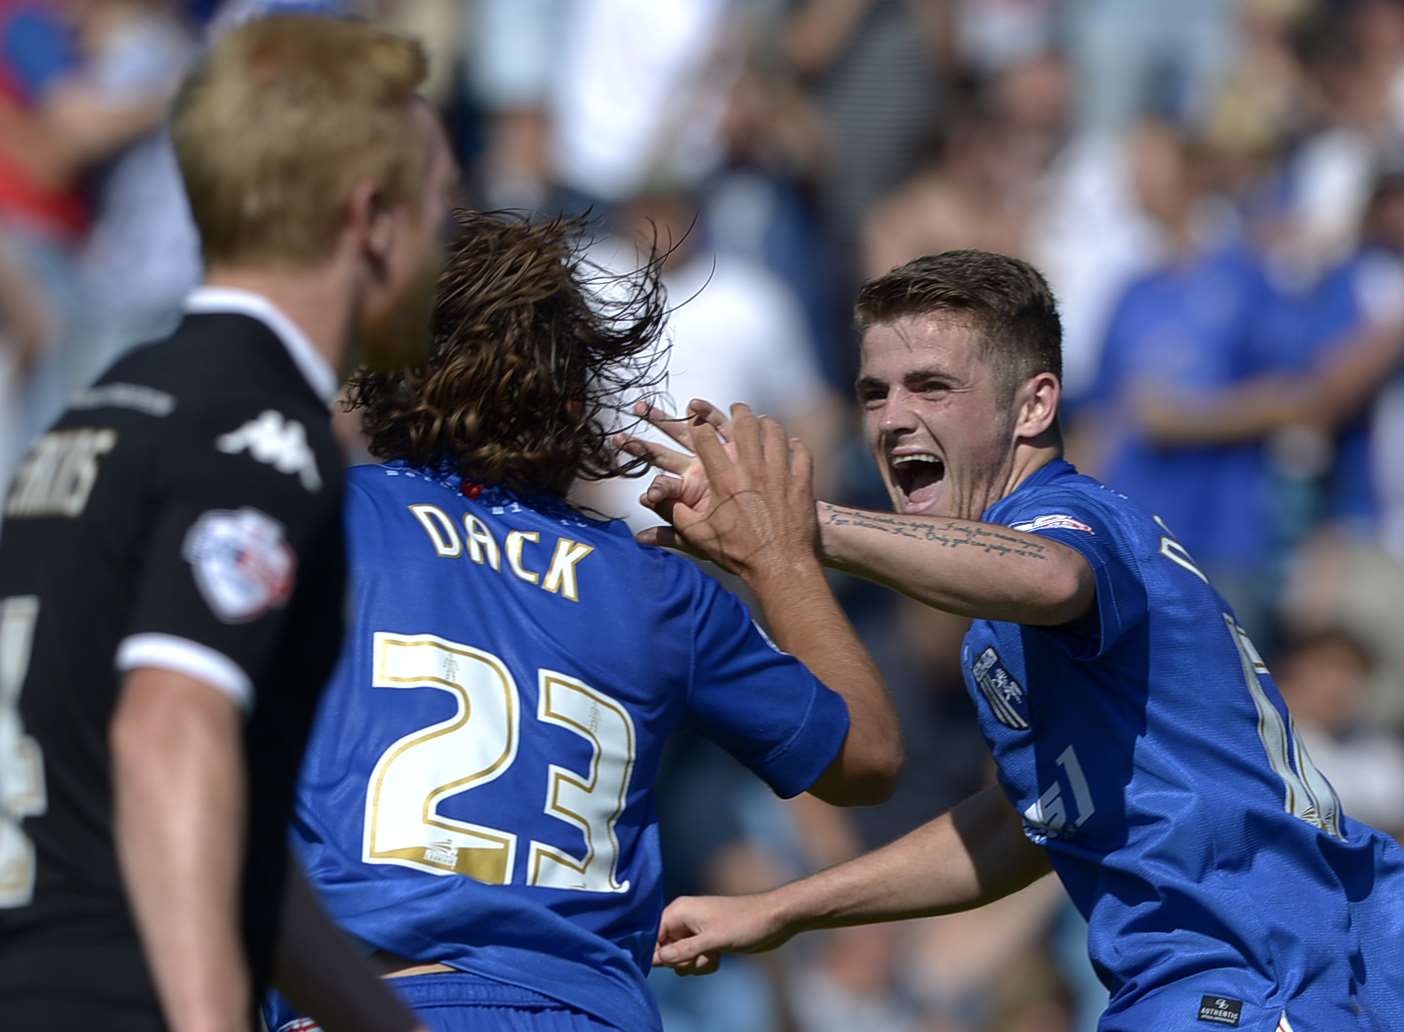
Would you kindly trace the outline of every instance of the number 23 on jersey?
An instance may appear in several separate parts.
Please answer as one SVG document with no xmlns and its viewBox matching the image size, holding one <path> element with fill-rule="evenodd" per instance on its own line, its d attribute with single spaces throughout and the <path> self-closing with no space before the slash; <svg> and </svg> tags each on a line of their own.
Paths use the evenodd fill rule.
<svg viewBox="0 0 1404 1032">
<path fill-rule="evenodd" d="M 379 756 L 367 788 L 362 858 L 366 863 L 398 865 L 437 875 L 464 875 L 489 884 L 509 884 L 514 872 L 519 835 L 510 830 L 447 817 L 437 810 L 443 800 L 485 785 L 502 776 L 515 763 L 522 726 L 520 695 L 513 676 L 499 657 L 467 645 L 424 634 L 406 635 L 378 632 L 374 635 L 372 687 L 391 689 L 440 689 L 455 698 L 456 712 L 448 719 L 402 736 Z M 529 843 L 525 882 L 532 886 L 598 892 L 626 892 L 630 883 L 617 881 L 619 847 L 614 826 L 624 808 L 636 752 L 633 720 L 622 705 L 587 684 L 561 673 L 540 669 L 536 719 L 579 735 L 593 747 L 588 770 L 581 772 L 551 763 L 543 774 L 544 813 L 580 830 L 586 847 L 582 857 L 535 840 Z"/>
</svg>

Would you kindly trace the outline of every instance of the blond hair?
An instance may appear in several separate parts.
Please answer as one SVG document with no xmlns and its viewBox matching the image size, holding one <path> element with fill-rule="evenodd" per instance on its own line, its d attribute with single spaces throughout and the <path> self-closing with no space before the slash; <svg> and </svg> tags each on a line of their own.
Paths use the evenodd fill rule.
<svg viewBox="0 0 1404 1032">
<path fill-rule="evenodd" d="M 309 265 L 328 256 L 343 225 L 351 192 L 357 183 L 370 179 L 382 184 L 387 204 L 413 200 L 426 172 L 427 148 L 408 113 L 428 68 L 419 44 L 366 23 L 284 14 L 248 22 L 222 37 L 184 84 L 172 114 L 172 138 L 206 263 Z"/>
</svg>

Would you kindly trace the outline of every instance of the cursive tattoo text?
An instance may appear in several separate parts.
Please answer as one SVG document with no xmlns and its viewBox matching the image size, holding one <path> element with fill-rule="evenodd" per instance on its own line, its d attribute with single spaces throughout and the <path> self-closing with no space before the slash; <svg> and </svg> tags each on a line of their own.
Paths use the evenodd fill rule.
<svg viewBox="0 0 1404 1032">
<path fill-rule="evenodd" d="M 1030 537 L 987 524 L 972 521 L 913 518 L 861 510 L 847 509 L 825 504 L 821 508 L 821 522 L 832 527 L 853 527 L 932 543 L 951 549 L 966 547 L 978 549 L 987 554 L 1041 560 L 1049 559 L 1048 551 L 1044 544 Z"/>
</svg>

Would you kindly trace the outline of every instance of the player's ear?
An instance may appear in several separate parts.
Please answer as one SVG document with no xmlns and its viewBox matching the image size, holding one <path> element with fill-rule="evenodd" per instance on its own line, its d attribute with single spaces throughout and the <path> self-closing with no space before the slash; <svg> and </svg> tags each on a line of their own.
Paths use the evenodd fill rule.
<svg viewBox="0 0 1404 1032">
<path fill-rule="evenodd" d="M 354 185 L 348 200 L 348 229 L 354 236 L 374 276 L 384 278 L 387 272 L 397 229 L 397 222 L 394 211 L 386 202 L 383 184 L 372 180 L 364 180 Z"/>
<path fill-rule="evenodd" d="M 1050 372 L 1041 372 L 1028 379 L 1018 391 L 1016 397 L 1017 414 L 1015 432 L 1017 437 L 1027 439 L 1037 438 L 1054 426 L 1061 397 L 1061 384 L 1057 376 Z"/>
</svg>

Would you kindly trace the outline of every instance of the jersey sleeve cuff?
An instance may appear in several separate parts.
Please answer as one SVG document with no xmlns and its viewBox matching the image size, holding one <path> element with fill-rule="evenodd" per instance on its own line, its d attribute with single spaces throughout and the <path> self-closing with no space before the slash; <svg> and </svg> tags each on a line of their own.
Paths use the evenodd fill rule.
<svg viewBox="0 0 1404 1032">
<path fill-rule="evenodd" d="M 789 739 L 766 756 L 756 770 L 780 798 L 791 798 L 809 789 L 837 758 L 844 744 L 850 725 L 850 715 L 847 705 L 839 695 L 816 680 L 810 707 L 804 719 Z"/>
<path fill-rule="evenodd" d="M 1068 530 L 1045 530 L 1034 532 L 1036 536 L 1054 541 L 1078 552 L 1088 564 L 1094 576 L 1097 615 L 1095 635 L 1071 633 L 1065 628 L 1055 630 L 1063 647 L 1071 658 L 1085 661 L 1099 658 L 1118 642 L 1137 617 L 1136 609 L 1143 611 L 1144 606 L 1128 607 L 1134 593 L 1141 593 L 1145 590 L 1134 577 L 1129 576 L 1121 562 L 1109 561 L 1108 552 L 1083 532 Z"/>
<path fill-rule="evenodd" d="M 118 671 L 126 672 L 139 667 L 152 667 L 179 673 L 205 683 L 229 697 L 246 712 L 252 707 L 253 689 L 251 680 L 240 666 L 223 654 L 209 647 L 178 636 L 156 633 L 143 633 L 130 636 L 123 640 L 117 649 L 115 665 Z"/>
</svg>

